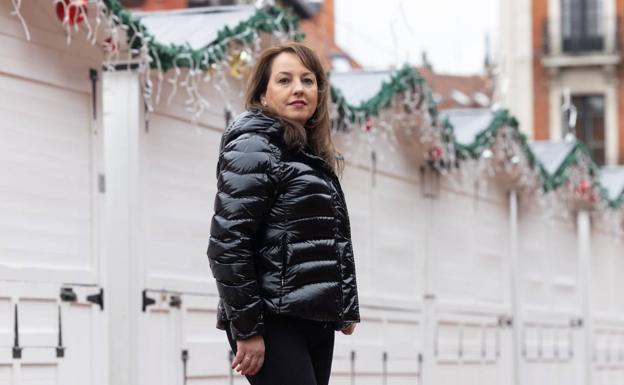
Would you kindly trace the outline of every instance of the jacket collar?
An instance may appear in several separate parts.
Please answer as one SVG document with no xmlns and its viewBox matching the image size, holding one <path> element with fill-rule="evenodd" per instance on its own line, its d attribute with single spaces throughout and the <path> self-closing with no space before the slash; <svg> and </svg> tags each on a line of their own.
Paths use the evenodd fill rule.
<svg viewBox="0 0 624 385">
<path fill-rule="evenodd" d="M 223 135 L 222 146 L 239 136 L 246 133 L 255 132 L 264 134 L 276 139 L 282 140 L 283 134 L 280 124 L 278 120 L 265 114 L 258 110 L 244 111 L 234 119 Z"/>
</svg>

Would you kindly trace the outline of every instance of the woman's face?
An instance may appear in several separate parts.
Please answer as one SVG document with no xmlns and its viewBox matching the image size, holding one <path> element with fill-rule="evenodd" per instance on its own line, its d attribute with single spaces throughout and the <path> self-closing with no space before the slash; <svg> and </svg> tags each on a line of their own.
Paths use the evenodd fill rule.
<svg viewBox="0 0 624 385">
<path fill-rule="evenodd" d="M 261 103 L 278 116 L 290 119 L 304 125 L 314 113 L 316 109 L 318 101 L 318 90 L 316 78 L 313 72 L 306 68 L 295 53 L 283 52 L 274 57 L 272 63 L 270 76 L 265 94 L 261 96 Z"/>
</svg>

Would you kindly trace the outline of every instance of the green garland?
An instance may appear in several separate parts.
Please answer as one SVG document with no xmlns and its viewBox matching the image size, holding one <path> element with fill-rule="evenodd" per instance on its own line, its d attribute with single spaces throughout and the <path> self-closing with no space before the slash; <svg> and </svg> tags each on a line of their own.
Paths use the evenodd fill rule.
<svg viewBox="0 0 624 385">
<path fill-rule="evenodd" d="M 241 22 L 233 28 L 225 27 L 217 33 L 217 39 L 202 49 L 193 49 L 189 45 L 163 44 L 157 41 L 154 36 L 149 33 L 138 17 L 125 10 L 118 0 L 103 0 L 111 13 L 117 16 L 122 24 L 128 26 L 128 42 L 132 42 L 131 49 L 139 49 L 145 41 L 149 46 L 149 53 L 152 58 L 151 68 L 157 68 L 156 62 L 159 61 L 162 71 L 165 72 L 177 65 L 179 67 L 190 67 L 192 63 L 199 63 L 199 68 L 203 70 L 209 68 L 212 64 L 226 60 L 230 41 L 233 40 L 241 44 L 248 44 L 257 39 L 260 32 L 273 33 L 279 30 L 290 32 L 295 32 L 295 40 L 301 41 L 304 35 L 297 31 L 298 18 L 283 8 L 272 7 L 257 11 L 248 19 Z M 295 31 L 290 31 L 293 26 Z"/>
<path fill-rule="evenodd" d="M 530 148 L 526 135 L 520 132 L 518 120 L 506 110 L 500 110 L 495 115 L 490 124 L 477 134 L 473 142 L 469 144 L 461 144 L 456 140 L 455 129 L 446 116 L 439 125 L 442 130 L 442 139 L 447 148 L 455 148 L 457 159 L 479 158 L 484 150 L 492 145 L 500 129 L 504 126 L 512 127 L 513 138 L 519 145 L 525 155 L 530 167 L 538 171 L 543 181 L 543 191 L 553 191 L 569 180 L 568 170 L 573 166 L 579 163 L 581 155 L 591 159 L 586 146 L 579 141 L 568 154 L 555 173 L 551 175 Z M 381 109 L 389 106 L 395 96 L 406 91 L 410 86 L 413 90 L 417 87 L 424 91 L 430 106 L 429 112 L 435 120 L 439 115 L 436 105 L 431 93 L 427 87 L 423 87 L 425 83 L 423 78 L 416 69 L 406 65 L 401 69 L 393 74 L 389 82 L 383 82 L 380 91 L 368 100 L 363 102 L 356 106 L 350 105 L 339 90 L 334 87 L 331 88 L 331 98 L 336 107 L 339 118 L 354 122 L 361 116 L 378 116 Z M 609 199 L 606 190 L 597 179 L 599 168 L 594 162 L 590 160 L 589 169 L 593 187 L 597 188 L 602 198 L 613 208 L 619 208 L 624 202 L 624 191 L 614 200 Z"/>
<path fill-rule="evenodd" d="M 586 145 L 581 142 L 576 142 L 556 171 L 551 175 L 537 158 L 528 144 L 526 136 L 518 130 L 518 121 L 505 110 L 500 110 L 495 116 L 490 125 L 477 135 L 473 143 L 466 145 L 455 143 L 458 153 L 465 158 L 470 157 L 475 158 L 479 157 L 483 150 L 491 146 L 494 139 L 500 128 L 506 125 L 514 128 L 513 132 L 514 138 L 520 145 L 531 167 L 536 168 L 539 172 L 542 178 L 544 191 L 552 191 L 564 184 L 569 180 L 569 169 L 575 165 L 579 164 L 581 157 L 589 158 L 589 175 L 592 181 L 592 186 L 598 189 L 600 195 L 608 204 L 611 208 L 619 208 L 624 202 L 624 189 L 620 194 L 618 198 L 611 200 L 608 196 L 606 188 L 600 184 L 597 177 L 599 173 L 599 168 L 596 163 L 592 160 Z"/>
<path fill-rule="evenodd" d="M 126 11 L 117 0 L 103 0 L 110 11 L 119 18 L 120 22 L 128 27 L 128 41 L 133 43 L 131 48 L 138 49 L 147 41 L 152 59 L 152 67 L 156 68 L 156 59 L 160 62 L 161 70 L 165 72 L 174 67 L 175 58 L 181 56 L 176 62 L 178 67 L 189 67 L 192 63 L 184 57 L 190 57 L 194 63 L 201 63 L 199 67 L 205 69 L 215 63 L 225 60 L 231 39 L 242 44 L 249 44 L 255 40 L 260 32 L 273 33 L 278 30 L 295 33 L 296 40 L 303 40 L 303 34 L 297 30 L 298 18 L 283 9 L 275 7 L 257 11 L 253 16 L 232 28 L 226 27 L 219 31 L 216 40 L 202 49 L 193 49 L 187 45 L 165 45 L 156 41 L 143 25 L 139 18 Z M 585 145 L 578 141 L 554 174 L 550 175 L 531 149 L 524 134 L 518 130 L 518 121 L 505 109 L 496 113 L 492 122 L 479 133 L 472 144 L 461 144 L 457 142 L 453 127 L 448 118 L 438 124 L 442 131 L 441 137 L 447 148 L 453 148 L 458 159 L 478 158 L 486 148 L 491 146 L 499 130 L 505 125 L 513 128 L 513 139 L 519 143 L 531 167 L 538 170 L 543 180 L 543 191 L 552 191 L 565 183 L 569 179 L 568 170 L 579 162 L 581 156 L 591 158 Z M 340 90 L 332 86 L 330 90 L 331 100 L 335 104 L 338 118 L 354 122 L 370 116 L 378 116 L 381 109 L 389 107 L 396 96 L 409 90 L 424 92 L 429 106 L 429 112 L 435 122 L 439 115 L 433 96 L 419 72 L 409 65 L 405 66 L 393 74 L 388 82 L 383 82 L 378 93 L 369 99 L 355 106 L 349 104 Z M 589 170 L 593 185 L 598 189 L 602 198 L 614 209 L 620 208 L 624 203 L 624 191 L 614 200 L 609 199 L 606 190 L 597 179 L 599 168 L 594 162 L 590 161 Z M 140 31 L 140 36 L 134 36 L 135 31 Z M 295 30 L 291 31 L 291 25 Z"/>
<path fill-rule="evenodd" d="M 383 82 L 380 90 L 376 95 L 356 106 L 349 104 L 340 91 L 332 86 L 330 90 L 331 100 L 336 106 L 339 118 L 343 119 L 347 119 L 354 123 L 359 116 L 378 116 L 381 109 L 389 106 L 395 96 L 410 89 L 414 91 L 419 87 L 423 86 L 425 82 L 419 72 L 409 65 L 405 66 L 392 75 L 388 82 Z"/>
</svg>

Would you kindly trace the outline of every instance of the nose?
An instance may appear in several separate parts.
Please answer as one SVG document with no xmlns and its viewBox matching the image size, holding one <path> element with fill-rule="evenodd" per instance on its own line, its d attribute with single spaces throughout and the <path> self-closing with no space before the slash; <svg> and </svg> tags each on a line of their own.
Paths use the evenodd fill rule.
<svg viewBox="0 0 624 385">
<path fill-rule="evenodd" d="M 301 81 L 299 80 L 295 80 L 293 83 L 293 93 L 296 94 L 302 94 L 303 92 L 303 85 Z"/>
</svg>

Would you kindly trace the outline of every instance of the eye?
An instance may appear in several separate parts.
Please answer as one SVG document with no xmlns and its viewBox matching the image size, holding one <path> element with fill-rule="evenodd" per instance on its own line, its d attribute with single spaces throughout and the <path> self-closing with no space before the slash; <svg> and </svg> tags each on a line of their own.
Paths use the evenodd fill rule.
<svg viewBox="0 0 624 385">
<path fill-rule="evenodd" d="M 304 78 L 303 81 L 304 84 L 308 85 L 312 85 L 314 84 L 314 80 L 311 78 Z"/>
<path fill-rule="evenodd" d="M 283 78 L 281 78 L 277 80 L 279 84 L 287 84 L 289 81 L 289 79 L 285 77 Z"/>
</svg>

